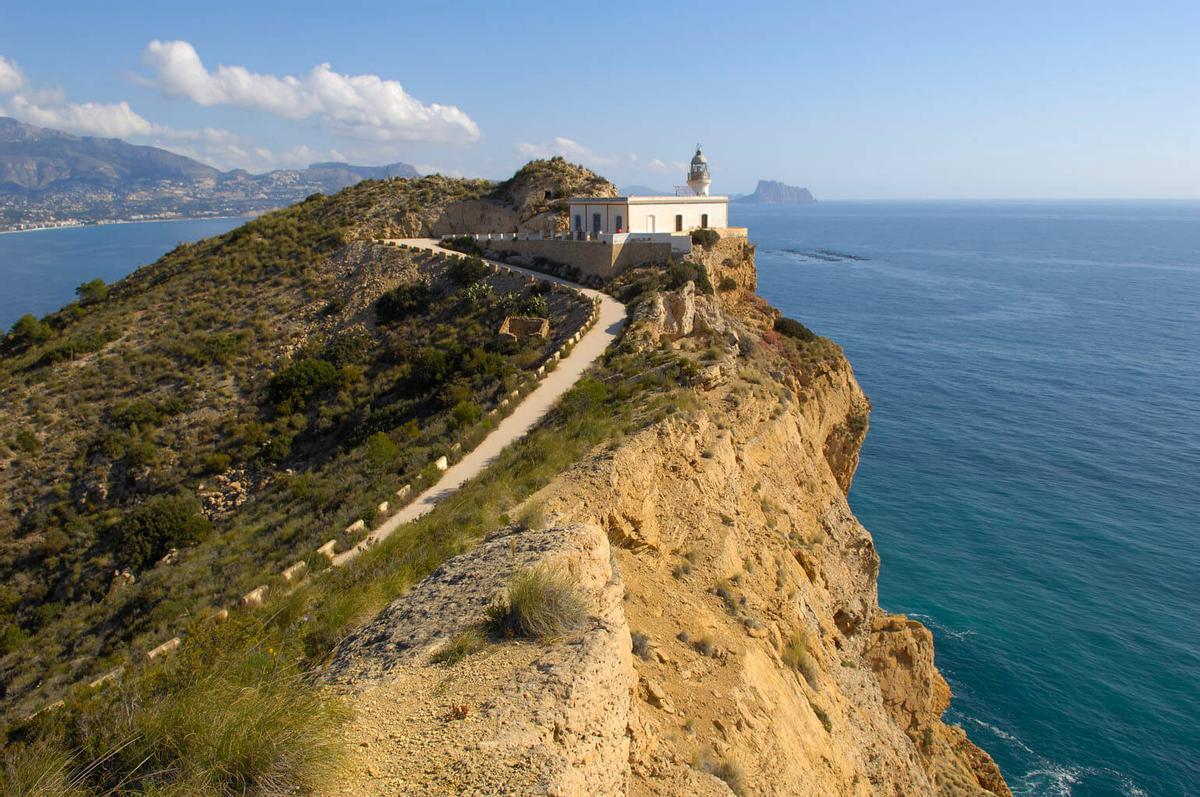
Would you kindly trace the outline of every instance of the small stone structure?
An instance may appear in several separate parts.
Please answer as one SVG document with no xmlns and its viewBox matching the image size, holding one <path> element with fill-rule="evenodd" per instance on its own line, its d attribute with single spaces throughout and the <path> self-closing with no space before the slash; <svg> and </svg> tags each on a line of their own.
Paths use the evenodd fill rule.
<svg viewBox="0 0 1200 797">
<path fill-rule="evenodd" d="M 181 645 L 181 638 L 175 637 L 159 645 L 146 653 L 147 660 L 153 660 L 158 657 L 175 651 Z"/>
<path fill-rule="evenodd" d="M 548 338 L 550 330 L 548 319 L 544 318 L 527 316 L 507 316 L 503 321 L 498 331 L 499 336 L 506 336 L 516 340 L 526 339 L 532 337 Z"/>
<path fill-rule="evenodd" d="M 268 588 L 265 584 L 260 586 L 242 596 L 240 600 L 240 605 L 244 607 L 258 607 L 263 605 Z"/>
<path fill-rule="evenodd" d="M 317 549 L 317 553 L 326 557 L 332 562 L 335 556 L 336 540 L 329 540 Z"/>
<path fill-rule="evenodd" d="M 307 563 L 301 559 L 283 570 L 281 574 L 284 580 L 290 582 L 299 577 L 307 567 Z"/>
<path fill-rule="evenodd" d="M 438 458 L 434 463 L 437 470 L 441 471 L 445 471 L 449 468 L 448 460 L 447 456 L 443 455 Z"/>
</svg>

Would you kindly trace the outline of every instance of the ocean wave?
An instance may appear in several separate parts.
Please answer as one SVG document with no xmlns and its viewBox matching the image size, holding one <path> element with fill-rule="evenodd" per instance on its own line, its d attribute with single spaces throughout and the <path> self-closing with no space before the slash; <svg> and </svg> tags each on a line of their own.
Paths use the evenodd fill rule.
<svg viewBox="0 0 1200 797">
<path fill-rule="evenodd" d="M 1113 769 L 1064 764 L 1052 761 L 1038 753 L 1016 735 L 983 720 L 965 715 L 959 715 L 966 721 L 982 729 L 1008 745 L 1018 750 L 1031 760 L 1030 768 L 1024 773 L 1009 780 L 1014 797 L 1074 797 L 1075 787 L 1092 779 L 1101 779 L 1117 782 L 1124 797 L 1148 797 L 1148 793 L 1137 785 L 1131 778 Z"/>
<path fill-rule="evenodd" d="M 935 631 L 937 636 L 946 637 L 957 640 L 964 640 L 973 636 L 977 636 L 977 632 L 971 629 L 953 629 L 937 621 L 929 615 L 920 613 L 907 613 L 909 617 L 919 620 L 923 624 Z"/>
</svg>

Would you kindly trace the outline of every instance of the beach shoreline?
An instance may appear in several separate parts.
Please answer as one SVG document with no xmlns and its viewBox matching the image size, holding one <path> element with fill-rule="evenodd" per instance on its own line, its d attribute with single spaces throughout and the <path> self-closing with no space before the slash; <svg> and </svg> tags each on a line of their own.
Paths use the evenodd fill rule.
<svg viewBox="0 0 1200 797">
<path fill-rule="evenodd" d="M 109 220 L 85 223 L 65 223 L 20 229 L 0 229 L 0 235 L 98 227 L 128 224 L 140 224 L 174 222 L 206 221 L 243 218 L 247 219 L 254 218 L 256 214 L 232 214 L 217 216 L 201 216 L 135 220 L 127 219 Z"/>
</svg>

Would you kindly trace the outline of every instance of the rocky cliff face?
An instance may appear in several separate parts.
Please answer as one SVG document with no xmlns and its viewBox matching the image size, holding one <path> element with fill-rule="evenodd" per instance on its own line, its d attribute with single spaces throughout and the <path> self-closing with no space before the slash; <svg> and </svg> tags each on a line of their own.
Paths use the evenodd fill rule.
<svg viewBox="0 0 1200 797">
<path fill-rule="evenodd" d="M 384 775 L 394 756 L 364 757 L 367 778 L 349 789 L 436 783 L 471 793 L 508 793 L 574 795 L 1011 795 L 992 759 L 941 717 L 951 693 L 934 665 L 932 634 L 919 623 L 880 610 L 876 587 L 880 561 L 869 533 L 855 518 L 846 500 L 867 428 L 868 402 L 840 350 L 823 340 L 799 349 L 771 330 L 776 313 L 753 294 L 753 248 L 728 246 L 705 256 L 714 283 L 730 275 L 740 287 L 707 297 L 691 287 L 647 299 L 635 315 L 626 345 L 668 347 L 698 360 L 694 411 L 669 417 L 584 460 L 532 497 L 552 520 L 544 532 L 510 531 L 450 564 L 342 648 L 335 668 L 359 692 L 360 720 L 355 730 L 370 745 L 392 736 L 420 745 L 434 723 L 418 705 L 374 698 L 384 690 L 487 694 L 484 711 L 461 734 L 404 754 L 423 763 L 420 774 Z M 594 609 L 588 629 L 553 645 L 506 645 L 458 670 L 430 665 L 428 653 L 478 616 L 517 564 L 565 556 L 575 569 Z M 634 656 L 616 650 L 631 638 Z M 462 753 L 428 753 L 447 744 Z"/>
</svg>

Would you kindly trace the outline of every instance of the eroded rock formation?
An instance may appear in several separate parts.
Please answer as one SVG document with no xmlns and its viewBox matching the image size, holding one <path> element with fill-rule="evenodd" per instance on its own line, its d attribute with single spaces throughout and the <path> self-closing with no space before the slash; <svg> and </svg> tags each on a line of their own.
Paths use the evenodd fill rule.
<svg viewBox="0 0 1200 797">
<path fill-rule="evenodd" d="M 881 558 L 847 502 L 870 406 L 841 351 L 827 341 L 801 357 L 771 330 L 776 313 L 754 295 L 753 247 L 727 244 L 703 254 L 714 282 L 727 275 L 738 287 L 703 296 L 692 286 L 645 300 L 628 334 L 634 345 L 669 347 L 704 364 L 694 388 L 696 408 L 666 418 L 584 459 L 533 496 L 555 521 L 541 532 L 506 532 L 446 565 L 344 645 L 333 666 L 337 679 L 356 691 L 357 732 L 371 745 L 395 737 L 399 756 L 363 757 L 361 764 L 376 774 L 352 785 L 367 794 L 404 784 L 420 795 L 414 778 L 471 793 L 583 795 L 1011 795 L 993 761 L 957 728 L 942 721 L 951 691 L 934 666 L 932 634 L 918 622 L 881 611 L 876 590 Z M 516 567 L 554 558 L 575 563 L 594 610 L 588 630 L 550 645 L 505 643 L 449 669 L 428 664 L 432 652 L 479 616 Z M 460 724 L 441 720 L 447 700 L 479 701 Z"/>
</svg>

